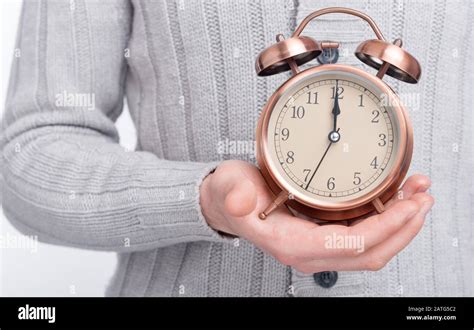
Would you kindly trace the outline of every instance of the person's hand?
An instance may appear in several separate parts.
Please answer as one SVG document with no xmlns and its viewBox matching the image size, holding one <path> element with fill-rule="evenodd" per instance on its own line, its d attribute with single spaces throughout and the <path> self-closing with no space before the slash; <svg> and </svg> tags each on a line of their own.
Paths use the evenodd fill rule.
<svg viewBox="0 0 474 330">
<path fill-rule="evenodd" d="M 243 238 L 270 254 L 283 264 L 291 266 L 304 273 L 313 273 L 322 271 L 377 270 L 381 269 L 415 237 L 422 227 L 426 215 L 434 203 L 434 199 L 426 192 L 430 185 L 430 181 L 426 176 L 420 175 L 411 176 L 402 187 L 401 192 L 395 195 L 393 199 L 386 204 L 386 211 L 381 214 L 377 214 L 353 222 L 348 226 L 337 222 L 326 225 L 321 225 L 293 216 L 284 205 L 273 212 L 263 221 L 257 216 L 274 198 L 258 169 L 251 164 L 241 161 L 224 161 L 212 174 L 205 178 L 201 186 L 201 205 L 203 213 L 208 223 L 213 229 Z M 347 246 L 343 248 L 329 248 L 326 242 L 333 237 L 345 237 L 349 235 L 365 244 L 362 246 Z M 404 199 L 398 199 L 401 194 Z"/>
</svg>

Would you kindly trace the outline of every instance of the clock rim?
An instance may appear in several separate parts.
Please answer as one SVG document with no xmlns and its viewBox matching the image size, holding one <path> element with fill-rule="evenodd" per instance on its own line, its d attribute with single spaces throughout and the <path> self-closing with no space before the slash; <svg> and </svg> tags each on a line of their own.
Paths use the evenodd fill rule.
<svg viewBox="0 0 474 330">
<path fill-rule="evenodd" d="M 286 203 L 297 211 L 308 216 L 326 220 L 343 220 L 360 217 L 375 210 L 372 201 L 378 198 L 384 203 L 388 200 L 397 192 L 398 188 L 405 177 L 409 167 L 413 150 L 413 133 L 411 124 L 405 108 L 396 94 L 384 81 L 361 69 L 343 64 L 327 64 L 310 68 L 300 72 L 283 83 L 270 98 L 263 109 L 258 123 L 256 136 L 257 152 L 257 161 L 262 175 L 272 191 L 276 196 L 284 190 L 294 198 Z M 330 202 L 319 200 L 316 204 L 293 187 L 289 183 L 279 179 L 282 175 L 277 171 L 276 164 L 272 161 L 268 145 L 268 125 L 274 107 L 287 90 L 309 76 L 318 73 L 323 73 L 330 71 L 340 71 L 357 75 L 373 84 L 389 97 L 394 114 L 399 124 L 399 149 L 390 171 L 385 179 L 376 187 L 368 193 L 349 201 Z"/>
</svg>

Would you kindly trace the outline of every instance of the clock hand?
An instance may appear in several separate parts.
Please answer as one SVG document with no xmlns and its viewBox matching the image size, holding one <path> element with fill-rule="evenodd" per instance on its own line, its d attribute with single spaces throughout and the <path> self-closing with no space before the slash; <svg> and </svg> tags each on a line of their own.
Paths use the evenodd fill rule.
<svg viewBox="0 0 474 330">
<path fill-rule="evenodd" d="M 338 132 L 337 131 L 337 118 L 340 113 L 340 108 L 338 98 L 339 100 L 338 87 L 338 80 L 336 80 L 336 84 L 334 92 L 334 97 L 335 99 L 333 108 L 332 112 L 333 116 L 333 129 L 328 135 L 328 139 L 332 142 L 337 142 L 340 140 L 340 136 Z"/>
<path fill-rule="evenodd" d="M 340 109 L 338 99 L 339 99 L 338 86 L 338 80 L 336 80 L 335 95 L 334 107 L 333 108 L 332 113 L 334 117 L 334 120 L 333 131 L 336 131 L 337 129 L 337 117 L 340 113 Z"/>
<path fill-rule="evenodd" d="M 312 175 L 305 188 L 306 191 L 314 177 L 320 166 L 327 154 L 330 148 L 334 142 L 331 139 L 322 157 L 316 167 Z M 339 134 L 339 129 L 340 131 L 339 127 L 335 132 L 335 133 Z"/>
</svg>

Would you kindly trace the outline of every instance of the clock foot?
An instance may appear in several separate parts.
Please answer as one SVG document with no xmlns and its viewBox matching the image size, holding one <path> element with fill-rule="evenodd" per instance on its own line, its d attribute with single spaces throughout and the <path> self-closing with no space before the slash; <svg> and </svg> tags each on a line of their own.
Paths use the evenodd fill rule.
<svg viewBox="0 0 474 330">
<path fill-rule="evenodd" d="M 376 212 L 380 214 L 381 213 L 385 211 L 385 208 L 383 202 L 378 198 L 376 198 L 376 199 L 372 201 L 372 203 L 376 210 Z"/>
<path fill-rule="evenodd" d="M 281 205 L 290 198 L 287 192 L 283 191 L 275 198 L 275 199 L 263 212 L 258 215 L 261 220 L 265 220 L 268 215 Z"/>
</svg>

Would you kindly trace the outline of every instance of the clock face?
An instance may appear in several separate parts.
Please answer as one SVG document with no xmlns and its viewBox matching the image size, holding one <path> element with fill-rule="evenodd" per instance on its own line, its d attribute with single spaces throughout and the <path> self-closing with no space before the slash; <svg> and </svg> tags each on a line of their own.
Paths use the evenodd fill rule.
<svg viewBox="0 0 474 330">
<path fill-rule="evenodd" d="M 399 146 L 399 127 L 398 118 L 380 88 L 371 82 L 354 73 L 338 71 L 323 71 L 310 75 L 286 90 L 276 103 L 270 115 L 267 131 L 268 152 L 278 177 L 291 187 L 290 191 L 317 205 L 319 201 L 327 204 L 351 201 L 368 194 L 380 185 L 393 169 Z"/>
</svg>

